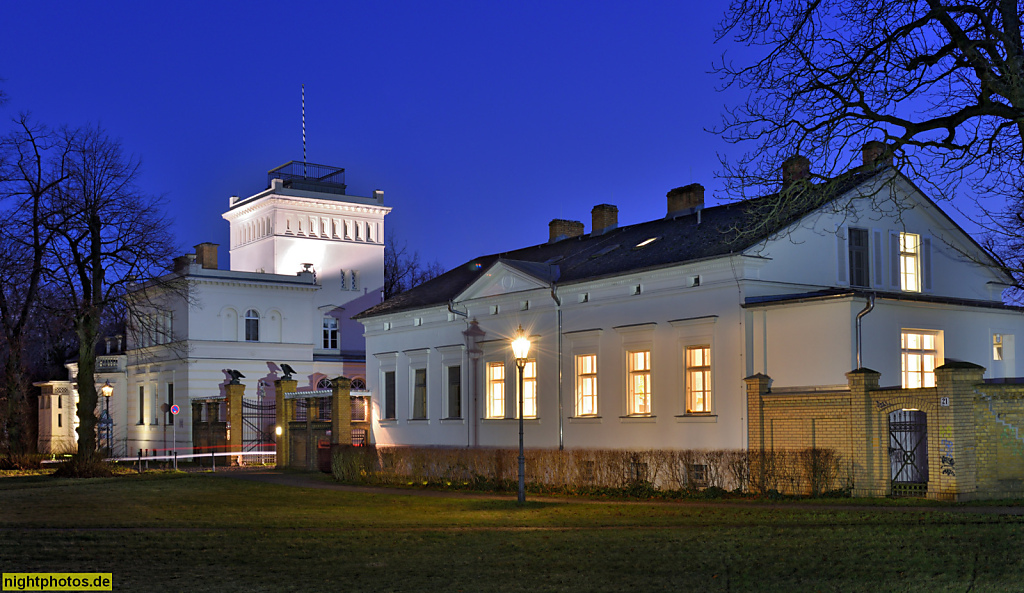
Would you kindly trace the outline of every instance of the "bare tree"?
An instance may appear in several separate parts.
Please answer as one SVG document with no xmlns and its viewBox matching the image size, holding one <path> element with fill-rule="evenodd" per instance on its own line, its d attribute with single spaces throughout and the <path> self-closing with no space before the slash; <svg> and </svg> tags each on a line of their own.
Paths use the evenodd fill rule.
<svg viewBox="0 0 1024 593">
<path fill-rule="evenodd" d="M 443 267 L 436 260 L 425 264 L 421 263 L 419 253 L 415 251 L 410 253 L 406 242 L 398 243 L 393 234 L 389 233 L 386 239 L 384 258 L 384 281 L 383 296 L 385 300 L 444 273 Z"/>
<path fill-rule="evenodd" d="M 892 162 L 933 197 L 996 196 L 1019 203 L 1022 192 L 1022 159 L 1024 155 L 1024 46 L 1021 27 L 1022 6 L 1016 1 L 944 2 L 937 0 L 835 0 L 762 2 L 734 0 L 717 32 L 720 41 L 729 38 L 746 46 L 741 65 L 724 58 L 715 68 L 727 88 L 748 92 L 747 98 L 727 111 L 718 130 L 729 142 L 747 144 L 751 149 L 736 160 L 723 160 L 723 175 L 729 195 L 742 198 L 778 192 L 781 164 L 794 155 L 806 155 L 813 161 L 810 182 L 839 178 L 860 163 L 860 147 L 871 140 L 882 141 L 879 161 Z M 797 186 L 778 195 L 778 201 L 821 200 L 839 186 L 820 192 Z M 1004 225 L 1015 216 L 987 218 L 993 230 L 1001 229 L 1019 237 L 1020 220 L 1008 229 Z M 789 213 L 792 206 L 773 207 Z"/>
<path fill-rule="evenodd" d="M 67 158 L 72 139 L 67 132 L 55 132 L 32 122 L 26 113 L 15 119 L 14 129 L 0 140 L 0 198 L 6 207 L 4 224 L 0 225 L 0 327 L 3 344 L 3 375 L 0 387 L 0 430 L 3 438 L 1 444 L 9 452 L 22 452 L 32 447 L 27 438 L 31 432 L 25 424 L 30 415 L 27 409 L 28 382 L 24 361 L 26 335 L 32 326 L 43 276 L 45 254 L 52 235 L 42 223 L 48 217 L 46 196 L 67 177 Z"/>
<path fill-rule="evenodd" d="M 97 394 L 94 378 L 96 367 L 96 348 L 104 316 L 130 292 L 137 303 L 140 280 L 164 277 L 175 251 L 167 220 L 161 212 L 159 200 L 143 193 L 137 186 L 140 164 L 138 159 L 124 153 L 121 144 L 96 126 L 79 131 L 69 155 L 69 176 L 55 191 L 53 210 L 61 214 L 46 221 L 55 237 L 51 248 L 53 281 L 65 297 L 63 307 L 72 317 L 78 342 L 78 457 L 91 457 L 96 447 L 96 424 Z M 160 284 L 157 279 L 146 283 L 152 287 Z"/>
</svg>

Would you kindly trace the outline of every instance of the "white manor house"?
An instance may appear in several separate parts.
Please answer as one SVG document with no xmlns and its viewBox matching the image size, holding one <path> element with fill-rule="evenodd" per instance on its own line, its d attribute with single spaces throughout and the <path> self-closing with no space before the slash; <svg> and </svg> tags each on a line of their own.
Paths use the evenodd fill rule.
<svg viewBox="0 0 1024 593">
<path fill-rule="evenodd" d="M 195 253 L 176 258 L 174 276 L 187 285 L 187 298 L 178 289 L 148 304 L 150 310 L 137 312 L 147 323 L 125 337 L 107 338 L 98 360 L 97 387 L 110 383 L 114 392 L 100 408 L 110 407 L 112 448 L 118 455 L 192 448 L 192 402 L 222 399 L 230 378 L 226 370 L 240 371 L 247 398 L 273 400 L 273 381 L 283 376 L 282 364 L 295 368 L 300 390 L 315 390 L 326 379 L 346 375 L 359 390 L 365 377 L 365 349 L 362 326 L 350 317 L 380 302 L 383 283 L 384 218 L 391 209 L 385 205 L 382 190 L 369 197 L 347 195 L 344 169 L 292 161 L 269 172 L 266 190 L 246 198 L 231 197 L 223 217 L 230 225 L 230 268 L 218 268 L 218 245 L 207 242 L 196 246 Z M 42 383 L 38 447 L 43 452 L 73 449 L 78 436 L 74 433 L 77 364 L 70 363 L 68 380 Z M 180 411 L 176 417 L 168 411 L 177 403 Z"/>
</svg>

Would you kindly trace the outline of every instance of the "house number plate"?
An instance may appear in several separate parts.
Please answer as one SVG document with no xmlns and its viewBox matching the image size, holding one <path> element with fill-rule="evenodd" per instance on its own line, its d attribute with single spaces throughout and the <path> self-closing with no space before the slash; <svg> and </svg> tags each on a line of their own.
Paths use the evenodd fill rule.
<svg viewBox="0 0 1024 593">
<path fill-rule="evenodd" d="M 940 400 L 940 406 L 947 407 L 950 405 L 950 401 L 948 397 L 941 397 Z"/>
</svg>

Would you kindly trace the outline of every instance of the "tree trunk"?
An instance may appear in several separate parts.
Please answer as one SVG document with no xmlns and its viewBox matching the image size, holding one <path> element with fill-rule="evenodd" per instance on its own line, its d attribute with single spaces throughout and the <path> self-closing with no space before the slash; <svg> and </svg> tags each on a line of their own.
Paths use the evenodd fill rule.
<svg viewBox="0 0 1024 593">
<path fill-rule="evenodd" d="M 76 412 L 79 420 L 77 456 L 89 456 L 96 450 L 97 444 L 96 435 L 98 395 L 95 384 L 96 359 L 95 346 L 99 330 L 100 315 L 93 306 L 78 320 L 76 331 L 79 341 L 79 357 L 77 383 L 79 399 Z"/>
<path fill-rule="evenodd" d="M 30 413 L 27 403 L 27 390 L 22 362 L 21 344 L 20 339 L 8 344 L 7 359 L 4 366 L 3 385 L 3 397 L 4 401 L 2 423 L 0 427 L 5 437 L 3 444 L 8 454 L 15 454 L 28 452 L 31 448 L 30 443 L 26 442 L 28 434 L 27 425 Z"/>
</svg>

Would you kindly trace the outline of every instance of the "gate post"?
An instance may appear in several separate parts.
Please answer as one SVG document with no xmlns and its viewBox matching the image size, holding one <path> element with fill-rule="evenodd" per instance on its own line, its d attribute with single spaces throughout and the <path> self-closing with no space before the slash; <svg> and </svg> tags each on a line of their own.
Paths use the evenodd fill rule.
<svg viewBox="0 0 1024 593">
<path fill-rule="evenodd" d="M 342 376 L 332 380 L 332 445 L 342 444 L 351 445 L 352 441 L 351 416 L 350 380 Z"/>
<path fill-rule="evenodd" d="M 881 375 L 876 371 L 866 368 L 860 368 L 846 373 L 850 392 L 850 448 L 849 452 L 853 466 L 853 495 L 872 497 L 889 495 L 889 486 L 887 481 L 889 457 L 888 455 L 889 437 L 886 423 L 879 418 L 879 414 L 873 404 L 872 392 L 878 390 Z"/>
<path fill-rule="evenodd" d="M 929 422 L 929 448 L 937 452 L 938 456 L 930 456 L 930 481 L 938 483 L 937 498 L 960 501 L 977 498 L 977 460 L 974 399 L 976 386 L 983 382 L 984 367 L 965 361 L 950 361 L 934 369 L 939 403 L 937 417 L 938 422 Z M 933 436 L 937 427 L 938 439 Z M 936 460 L 938 467 L 934 467 Z"/>
<path fill-rule="evenodd" d="M 242 399 L 244 395 L 245 386 L 242 384 L 227 384 L 225 388 L 227 396 L 227 420 L 228 452 L 233 453 L 240 453 L 242 449 L 243 424 L 242 417 Z M 240 466 L 241 457 L 239 456 L 238 461 Z"/>
<path fill-rule="evenodd" d="M 294 393 L 297 387 L 297 381 L 280 379 L 274 381 L 275 391 L 275 399 L 277 420 L 275 429 L 276 441 L 276 464 L 278 468 L 290 466 L 290 432 L 289 427 L 292 420 L 292 406 L 286 405 L 292 402 L 285 399 L 285 393 Z"/>
</svg>

